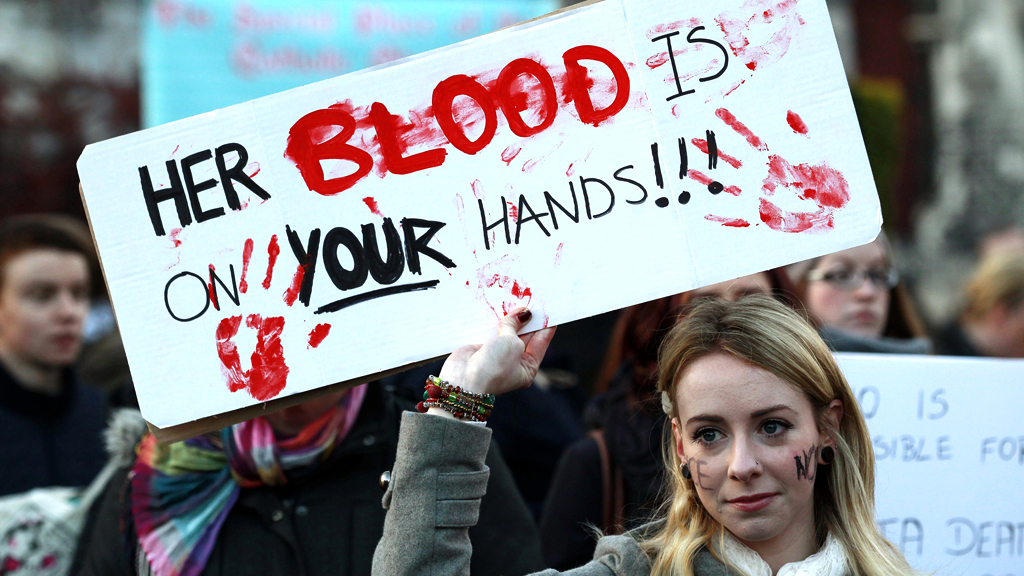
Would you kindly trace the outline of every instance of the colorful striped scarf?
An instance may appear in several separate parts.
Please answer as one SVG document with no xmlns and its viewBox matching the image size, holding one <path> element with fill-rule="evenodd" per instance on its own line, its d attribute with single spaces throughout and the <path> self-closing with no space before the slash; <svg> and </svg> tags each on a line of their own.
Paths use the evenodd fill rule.
<svg viewBox="0 0 1024 576">
<path fill-rule="evenodd" d="M 241 489 L 262 486 L 278 486 L 287 483 L 287 471 L 313 465 L 326 459 L 353 426 L 366 393 L 366 384 L 352 389 L 333 407 L 291 438 L 277 438 L 267 418 L 259 417 L 221 430 L 219 434 L 203 435 L 179 443 L 163 444 L 147 433 L 140 444 L 131 479 L 131 521 L 151 571 L 157 576 L 198 576 L 204 569 L 220 530 Z"/>
</svg>

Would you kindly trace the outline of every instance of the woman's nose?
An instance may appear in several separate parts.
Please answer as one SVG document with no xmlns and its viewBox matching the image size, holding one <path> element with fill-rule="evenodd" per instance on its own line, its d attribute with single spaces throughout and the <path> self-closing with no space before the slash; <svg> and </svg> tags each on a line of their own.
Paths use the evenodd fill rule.
<svg viewBox="0 0 1024 576">
<path fill-rule="evenodd" d="M 729 474 L 731 478 L 741 482 L 746 482 L 760 475 L 762 469 L 757 457 L 754 447 L 750 441 L 741 438 L 734 441 L 729 468 Z"/>
</svg>

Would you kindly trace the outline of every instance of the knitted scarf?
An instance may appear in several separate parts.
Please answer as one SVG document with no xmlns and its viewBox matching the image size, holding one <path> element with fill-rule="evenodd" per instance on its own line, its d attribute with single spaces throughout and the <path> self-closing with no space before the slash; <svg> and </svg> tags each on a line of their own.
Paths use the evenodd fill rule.
<svg viewBox="0 0 1024 576">
<path fill-rule="evenodd" d="M 278 438 L 266 418 L 260 417 L 221 430 L 219 434 L 202 435 L 182 442 L 168 444 L 160 443 L 147 434 L 140 443 L 131 481 L 131 521 L 152 573 L 158 576 L 198 576 L 204 569 L 220 530 L 241 489 L 262 486 L 279 486 L 287 483 L 287 471 L 313 465 L 325 460 L 352 428 L 366 392 L 366 384 L 351 389 L 337 404 L 291 438 Z"/>
</svg>

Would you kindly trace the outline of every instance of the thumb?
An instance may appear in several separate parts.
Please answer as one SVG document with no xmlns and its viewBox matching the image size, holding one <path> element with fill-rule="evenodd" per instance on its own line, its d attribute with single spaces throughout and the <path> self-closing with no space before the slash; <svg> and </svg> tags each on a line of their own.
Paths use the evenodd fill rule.
<svg viewBox="0 0 1024 576">
<path fill-rule="evenodd" d="M 499 322 L 497 330 L 499 336 L 517 336 L 520 329 L 528 323 L 532 317 L 532 312 L 526 308 L 517 308 L 503 318 Z"/>
</svg>

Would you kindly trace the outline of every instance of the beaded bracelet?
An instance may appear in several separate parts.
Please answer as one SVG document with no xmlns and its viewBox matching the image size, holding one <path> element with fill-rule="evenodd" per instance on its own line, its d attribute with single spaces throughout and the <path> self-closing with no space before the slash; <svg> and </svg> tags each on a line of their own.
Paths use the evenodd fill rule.
<svg viewBox="0 0 1024 576">
<path fill-rule="evenodd" d="M 474 393 L 457 386 L 451 386 L 449 382 L 440 379 L 435 376 L 429 376 L 426 381 L 425 390 L 423 400 L 417 406 L 418 412 L 425 412 L 432 407 L 437 407 L 452 413 L 457 418 L 468 418 L 474 421 L 485 422 L 491 413 L 495 399 L 495 395 L 489 394 Z"/>
</svg>

